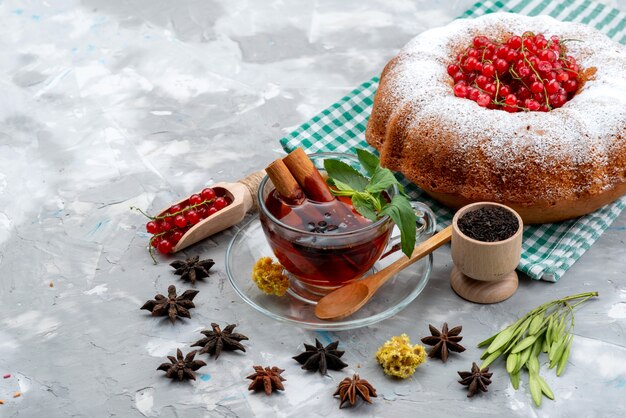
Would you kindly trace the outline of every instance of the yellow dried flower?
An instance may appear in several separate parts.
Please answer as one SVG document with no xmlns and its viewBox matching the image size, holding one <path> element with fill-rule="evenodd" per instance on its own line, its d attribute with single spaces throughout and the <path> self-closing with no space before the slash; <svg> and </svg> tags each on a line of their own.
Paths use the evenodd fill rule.
<svg viewBox="0 0 626 418">
<path fill-rule="evenodd" d="M 289 279 L 283 272 L 283 265 L 276 263 L 269 257 L 262 257 L 254 265 L 252 273 L 252 279 L 257 285 L 260 290 L 267 294 L 280 296 L 284 296 L 289 286 Z"/>
<path fill-rule="evenodd" d="M 416 368 L 426 360 L 426 351 L 424 346 L 418 344 L 411 346 L 409 336 L 403 333 L 401 336 L 394 336 L 380 347 L 376 353 L 376 357 L 378 361 L 384 369 L 385 374 L 401 378 L 407 378 L 414 374 Z"/>
</svg>

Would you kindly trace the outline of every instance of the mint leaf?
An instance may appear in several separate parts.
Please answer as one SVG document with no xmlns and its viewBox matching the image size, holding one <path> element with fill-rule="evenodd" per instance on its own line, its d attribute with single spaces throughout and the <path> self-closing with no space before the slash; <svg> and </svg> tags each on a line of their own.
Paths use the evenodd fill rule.
<svg viewBox="0 0 626 418">
<path fill-rule="evenodd" d="M 357 154 L 359 161 L 364 168 L 370 176 L 373 176 L 377 168 L 379 167 L 380 163 L 379 159 L 373 154 L 363 149 L 356 149 Z"/>
<path fill-rule="evenodd" d="M 324 161 L 324 167 L 329 176 L 334 180 L 338 180 L 343 183 L 349 186 L 354 190 L 363 192 L 368 184 L 368 179 L 366 178 L 356 170 L 347 164 L 341 161 L 332 159 L 328 159 Z"/>
<path fill-rule="evenodd" d="M 360 194 L 354 194 L 352 197 L 352 204 L 355 209 L 363 216 L 373 221 L 377 221 L 378 217 L 375 207 L 372 201 Z"/>
<path fill-rule="evenodd" d="M 326 181 L 328 185 L 334 187 L 330 191 L 336 196 L 352 196 L 357 192 L 348 185 L 336 179 L 328 178 Z"/>
<path fill-rule="evenodd" d="M 390 170 L 385 168 L 378 167 L 375 171 L 366 188 L 366 192 L 374 193 L 381 192 L 387 190 L 391 186 L 398 183 L 398 181 Z"/>
<path fill-rule="evenodd" d="M 401 244 L 403 253 L 408 257 L 410 257 L 414 249 L 416 240 L 416 215 L 408 199 L 401 195 L 396 195 L 389 204 L 384 207 L 381 212 L 382 214 L 390 216 L 399 228 L 401 235 Z"/>
</svg>

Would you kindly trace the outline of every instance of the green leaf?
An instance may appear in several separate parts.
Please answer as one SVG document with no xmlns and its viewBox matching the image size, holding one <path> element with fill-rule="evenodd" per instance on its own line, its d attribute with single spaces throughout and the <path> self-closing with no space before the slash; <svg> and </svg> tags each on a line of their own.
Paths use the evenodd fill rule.
<svg viewBox="0 0 626 418">
<path fill-rule="evenodd" d="M 520 359 L 516 368 L 513 372 L 518 371 L 521 369 L 522 365 L 526 364 L 533 351 L 533 347 L 529 347 L 520 353 Z"/>
<path fill-rule="evenodd" d="M 520 379 L 520 371 L 516 371 L 518 372 L 512 373 L 509 376 L 513 387 L 516 391 L 519 387 Z"/>
<path fill-rule="evenodd" d="M 536 406 L 540 406 L 542 401 L 542 392 L 541 385 L 538 378 L 539 376 L 533 373 L 529 373 L 529 385 L 532 398 Z"/>
<path fill-rule="evenodd" d="M 501 348 L 505 346 L 509 341 L 515 332 L 517 327 L 508 327 L 497 335 L 495 339 L 492 342 L 487 349 L 487 353 L 492 353 Z"/>
<path fill-rule="evenodd" d="M 401 244 L 403 253 L 408 257 L 410 257 L 414 249 L 416 240 L 416 216 L 413 208 L 408 200 L 403 196 L 399 195 L 395 195 L 390 203 L 384 207 L 381 213 L 390 216 L 400 230 L 401 236 Z"/>
<path fill-rule="evenodd" d="M 378 218 L 375 207 L 371 200 L 364 197 L 361 194 L 357 193 L 352 196 L 352 203 L 357 212 L 358 212 L 363 216 L 375 222 Z"/>
<path fill-rule="evenodd" d="M 489 366 L 492 362 L 496 360 L 502 353 L 502 350 L 497 350 L 489 355 L 483 362 L 480 367 L 482 369 Z"/>
<path fill-rule="evenodd" d="M 328 184 L 335 187 L 337 190 L 332 192 L 336 195 L 346 195 L 350 196 L 353 195 L 356 191 L 349 185 L 339 180 L 329 178 L 327 181 Z M 347 192 L 345 193 L 339 193 L 336 191 L 343 192 Z"/>
<path fill-rule="evenodd" d="M 534 344 L 537 339 L 538 335 L 534 335 L 527 337 L 515 345 L 511 352 L 512 354 L 517 353 L 529 347 Z"/>
<path fill-rule="evenodd" d="M 380 164 L 378 157 L 371 153 L 363 149 L 356 149 L 357 156 L 361 164 L 370 176 L 373 176 L 377 168 Z"/>
<path fill-rule="evenodd" d="M 516 369 L 520 356 L 519 354 L 510 354 L 507 356 L 506 363 L 506 370 L 509 374 L 513 373 Z"/>
<path fill-rule="evenodd" d="M 530 357 L 528 360 L 527 364 L 527 368 L 528 368 L 530 374 L 538 374 L 540 365 L 537 357 Z"/>
<path fill-rule="evenodd" d="M 529 329 L 529 335 L 533 335 L 539 332 L 543 323 L 544 319 L 544 317 L 543 313 L 541 314 L 537 314 L 533 319 L 530 324 Z"/>
<path fill-rule="evenodd" d="M 564 351 L 559 360 L 558 365 L 556 372 L 557 376 L 561 375 L 567 363 L 568 357 L 569 359 L 570 350 L 573 338 L 573 335 L 571 339 L 570 337 L 567 342 L 566 347 Z"/>
<path fill-rule="evenodd" d="M 383 168 L 378 167 L 366 187 L 366 191 L 373 193 L 381 192 L 387 190 L 391 186 L 398 183 L 397 179 L 389 169 Z"/>
<path fill-rule="evenodd" d="M 541 389 L 542 393 L 546 395 L 549 399 L 554 400 L 554 395 L 546 381 L 539 375 L 537 375 L 537 379 L 540 384 Z"/>
<path fill-rule="evenodd" d="M 369 180 L 349 165 L 341 161 L 332 159 L 328 159 L 324 161 L 324 167 L 329 176 L 336 182 L 339 181 L 349 186 L 353 189 L 357 191 L 363 192 L 368 184 Z"/>
</svg>

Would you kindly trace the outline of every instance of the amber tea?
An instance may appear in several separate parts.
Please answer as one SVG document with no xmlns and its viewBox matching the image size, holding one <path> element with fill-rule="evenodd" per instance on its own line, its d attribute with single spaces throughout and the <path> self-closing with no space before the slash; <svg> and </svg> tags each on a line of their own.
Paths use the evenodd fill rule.
<svg viewBox="0 0 626 418">
<path fill-rule="evenodd" d="M 350 282 L 366 273 L 380 256 L 386 246 L 393 226 L 392 222 L 374 222 L 360 215 L 353 207 L 349 198 L 341 197 L 329 202 L 317 202 L 307 199 L 299 205 L 289 205 L 283 202 L 277 192 L 273 189 L 267 196 L 265 203 L 267 209 L 277 220 L 290 228 L 279 228 L 276 223 L 268 222 L 262 213 L 261 221 L 269 242 L 280 263 L 299 279 L 307 284 L 324 288 L 334 288 Z"/>
</svg>

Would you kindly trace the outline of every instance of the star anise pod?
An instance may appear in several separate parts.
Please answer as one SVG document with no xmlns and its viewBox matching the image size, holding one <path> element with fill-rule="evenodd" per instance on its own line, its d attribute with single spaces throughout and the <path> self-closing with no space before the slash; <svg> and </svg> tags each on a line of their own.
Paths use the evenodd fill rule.
<svg viewBox="0 0 626 418">
<path fill-rule="evenodd" d="M 181 295 L 177 297 L 176 288 L 173 284 L 168 287 L 168 295 L 167 297 L 161 294 L 157 294 L 154 300 L 147 301 L 141 308 L 151 311 L 153 316 L 161 316 L 168 315 L 172 323 L 174 323 L 177 316 L 180 317 L 190 318 L 191 317 L 188 309 L 196 307 L 192 301 L 199 291 L 197 290 L 187 290 Z"/>
<path fill-rule="evenodd" d="M 194 285 L 196 280 L 208 277 L 210 268 L 215 264 L 212 259 L 200 260 L 198 255 L 184 260 L 176 260 L 170 263 L 170 266 L 176 269 L 174 273 L 181 276 L 182 280 L 190 281 Z"/>
<path fill-rule="evenodd" d="M 461 372 L 460 370 L 458 373 L 462 380 L 459 380 L 459 383 L 468 386 L 469 393 L 468 394 L 468 398 L 473 396 L 480 391 L 487 392 L 487 386 L 492 383 L 490 379 L 493 373 L 489 373 L 489 369 L 488 367 L 480 369 L 475 362 L 472 365 L 471 371 Z"/>
<path fill-rule="evenodd" d="M 162 363 L 156 370 L 161 370 L 166 372 L 166 378 L 177 378 L 180 382 L 184 379 L 190 379 L 195 380 L 195 371 L 204 366 L 207 366 L 205 362 L 201 360 L 193 360 L 197 351 L 190 351 L 184 358 L 180 349 L 177 349 L 177 357 L 167 356 L 171 363 Z"/>
<path fill-rule="evenodd" d="M 331 343 L 325 347 L 315 338 L 315 346 L 304 343 L 306 351 L 292 358 L 302 364 L 302 369 L 310 370 L 314 371 L 319 370 L 322 375 L 327 374 L 327 369 L 338 370 L 348 366 L 340 358 L 345 352 L 337 349 L 339 341 L 336 341 Z"/>
<path fill-rule="evenodd" d="M 228 351 L 237 350 L 246 351 L 244 346 L 238 341 L 247 340 L 249 338 L 242 334 L 232 332 L 236 326 L 235 324 L 228 325 L 224 330 L 221 330 L 218 324 L 212 322 L 212 331 L 206 330 L 200 332 L 206 336 L 206 337 L 192 344 L 192 347 L 197 346 L 204 347 L 199 351 L 200 354 L 207 353 L 210 355 L 215 355 L 215 359 L 218 358 L 222 350 Z"/>
<path fill-rule="evenodd" d="M 449 351 L 460 352 L 466 351 L 464 347 L 458 343 L 464 337 L 458 336 L 462 330 L 462 326 L 458 326 L 448 330 L 448 324 L 444 323 L 441 331 L 437 330 L 434 326 L 429 324 L 429 328 L 432 335 L 422 338 L 421 341 L 425 344 L 433 346 L 433 347 L 429 352 L 429 357 L 434 358 L 441 358 L 442 362 L 447 362 Z"/>
<path fill-rule="evenodd" d="M 265 394 L 269 396 L 275 390 L 279 390 L 283 391 L 285 390 L 282 382 L 287 380 L 280 375 L 284 370 L 277 367 L 271 367 L 253 366 L 255 373 L 248 376 L 245 378 L 253 380 L 247 389 L 257 391 L 264 390 Z"/>
<path fill-rule="evenodd" d="M 344 402 L 348 401 L 352 407 L 355 405 L 357 395 L 367 402 L 371 404 L 371 397 L 377 397 L 376 391 L 368 381 L 360 378 L 358 374 L 354 374 L 352 378 L 347 377 L 340 382 L 333 396 L 339 395 L 340 399 L 340 410 L 343 406 Z"/>
</svg>

